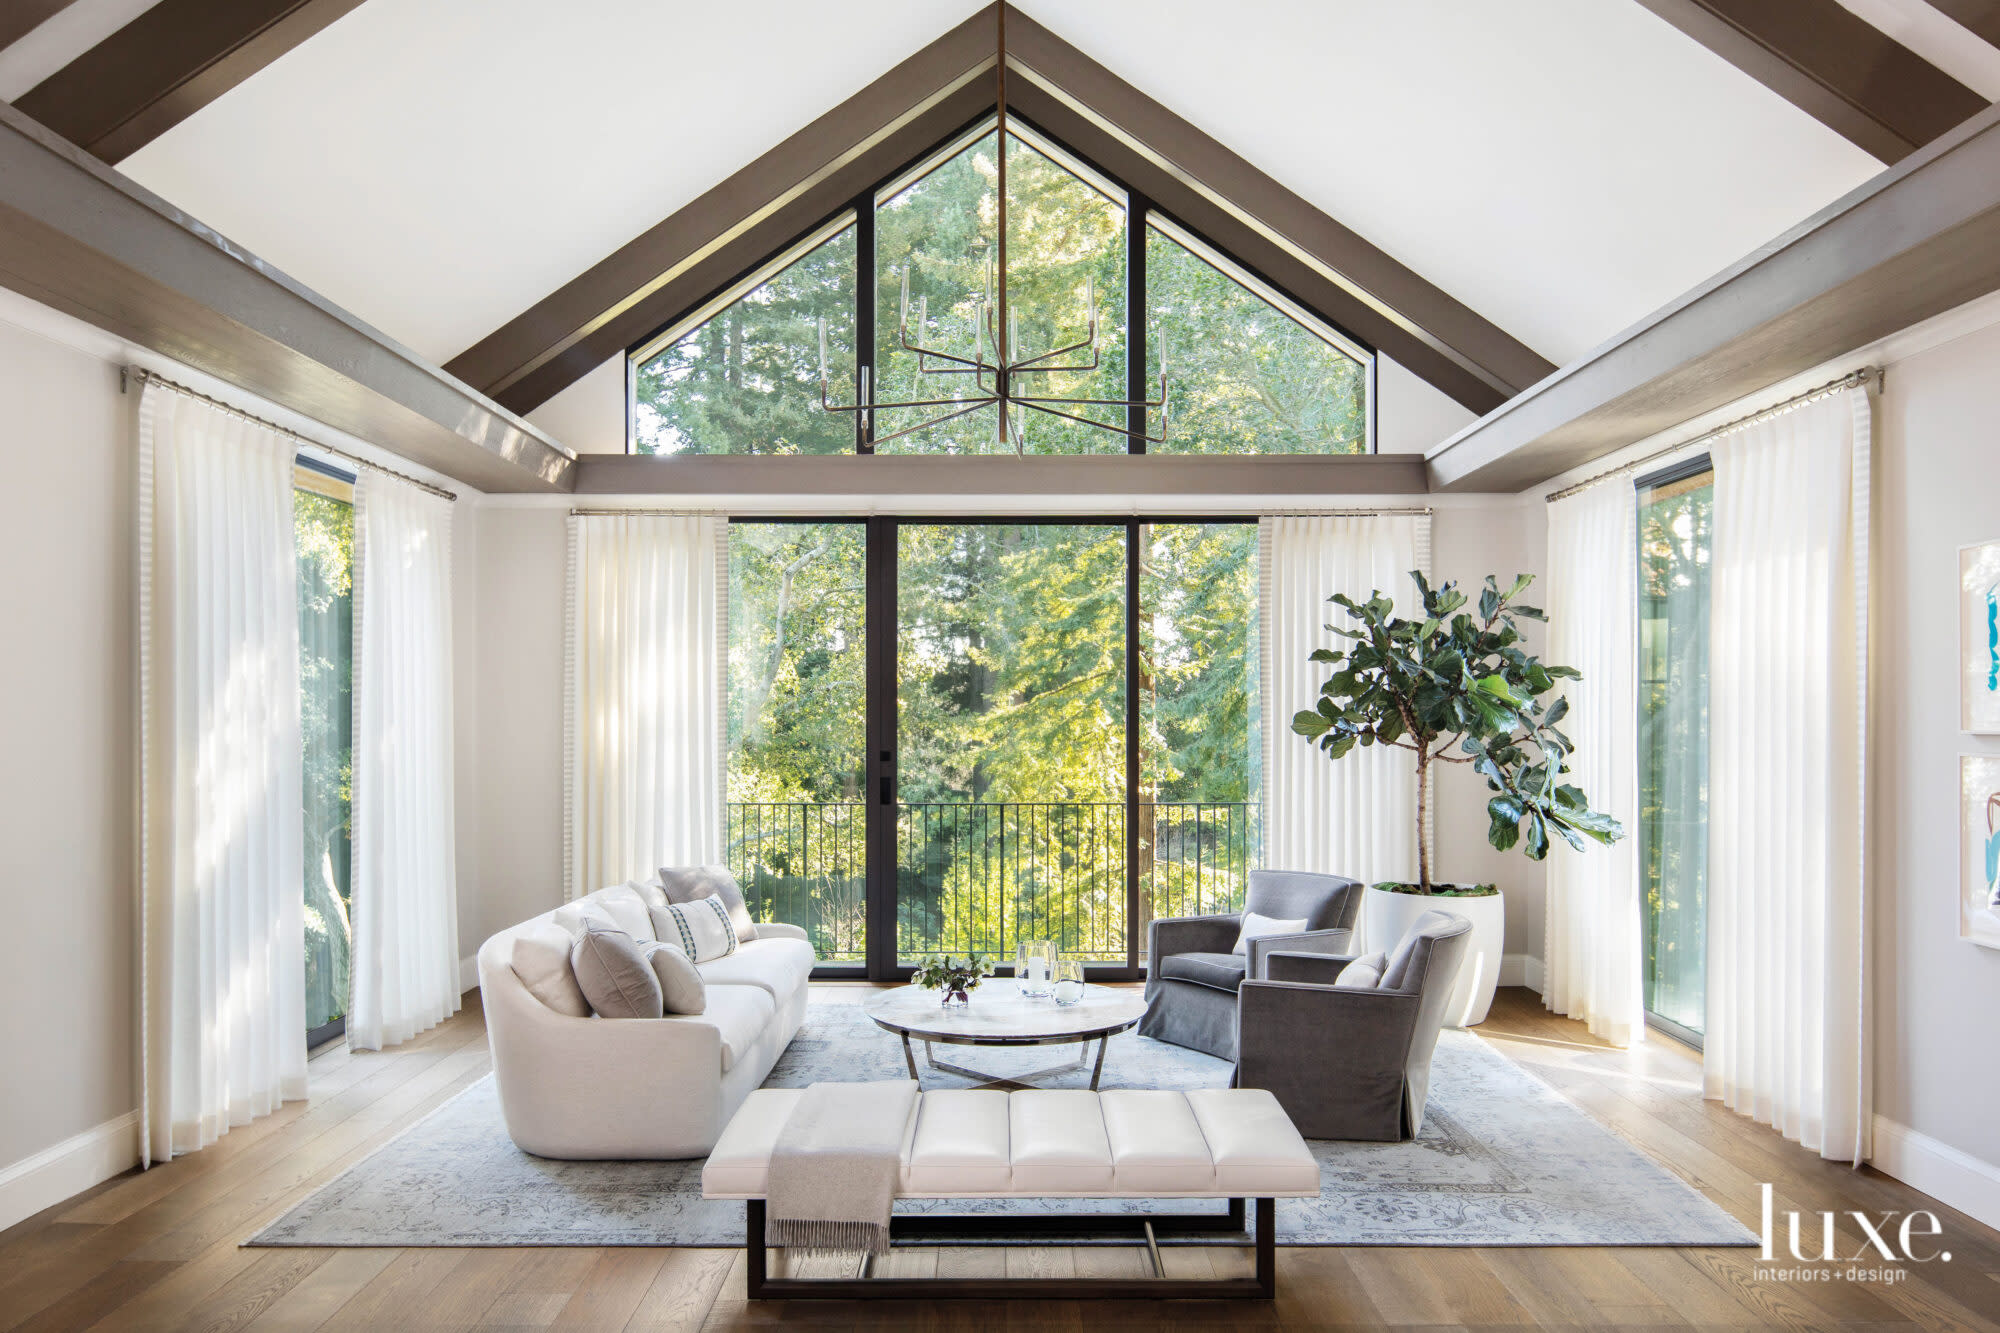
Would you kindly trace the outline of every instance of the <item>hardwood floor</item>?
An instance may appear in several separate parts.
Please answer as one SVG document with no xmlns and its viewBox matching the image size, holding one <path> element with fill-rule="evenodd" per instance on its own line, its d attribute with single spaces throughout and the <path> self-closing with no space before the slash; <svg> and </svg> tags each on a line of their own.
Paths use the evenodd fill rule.
<svg viewBox="0 0 2000 1333">
<path fill-rule="evenodd" d="M 1664 1038 L 1623 1053 L 1591 1039 L 1580 1024 L 1548 1015 L 1531 992 L 1504 990 L 1481 1034 L 1756 1229 L 1760 1182 L 1772 1182 L 1778 1210 L 1935 1211 L 1952 1261 L 1904 1265 L 1898 1282 L 1760 1280 L 1755 1249 L 1587 1249 L 1281 1248 L 1276 1302 L 1134 1304 L 1018 1301 L 972 1307 L 943 1303 L 747 1303 L 738 1251 L 667 1249 L 242 1249 L 237 1242 L 488 1071 L 483 1022 L 476 1007 L 396 1051 L 363 1055 L 336 1049 L 311 1062 L 311 1098 L 233 1132 L 202 1153 L 119 1177 L 0 1234 L 0 1329 L 587 1329 L 688 1330 L 778 1323 L 932 1329 L 1622 1327 L 2000 1330 L 2000 1235 L 1882 1175 L 1829 1163 L 1699 1096 L 1699 1059 Z M 900 1274 L 1142 1274 L 1139 1249 L 1051 1248 L 1037 1250 L 945 1249 L 898 1252 L 879 1271 Z M 1168 1249 L 1169 1271 L 1191 1275 L 1230 1270 L 1234 1254 Z M 852 1003 L 867 992 L 858 985 L 818 985 L 815 1000 Z M 1846 1253 L 1865 1239 L 1846 1219 L 1838 1231 Z"/>
</svg>

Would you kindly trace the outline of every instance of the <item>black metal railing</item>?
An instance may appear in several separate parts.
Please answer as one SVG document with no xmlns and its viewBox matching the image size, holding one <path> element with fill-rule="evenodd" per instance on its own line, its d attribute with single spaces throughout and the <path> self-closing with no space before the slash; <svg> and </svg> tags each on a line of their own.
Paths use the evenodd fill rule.
<svg viewBox="0 0 2000 1333">
<path fill-rule="evenodd" d="M 929 802 L 898 805 L 897 951 L 904 960 L 935 952 L 978 952 L 1007 963 L 1020 940 L 1054 939 L 1065 956 L 1110 963 L 1125 962 L 1127 934 L 1155 916 L 1183 916 L 1237 910 L 1258 845 L 1258 807 L 1244 802 L 1159 802 L 1139 805 L 1139 921 L 1127 920 L 1126 804 L 1113 802 Z M 799 924 L 808 931 L 823 962 L 864 961 L 866 933 L 865 806 L 858 802 L 746 802 L 726 805 L 727 855 L 757 917 Z"/>
</svg>

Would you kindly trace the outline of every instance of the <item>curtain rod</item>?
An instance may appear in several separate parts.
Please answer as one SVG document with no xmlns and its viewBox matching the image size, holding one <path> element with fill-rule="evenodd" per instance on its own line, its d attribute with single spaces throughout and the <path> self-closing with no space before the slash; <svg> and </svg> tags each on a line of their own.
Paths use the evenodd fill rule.
<svg viewBox="0 0 2000 1333">
<path fill-rule="evenodd" d="M 1310 510 L 1257 510 L 1217 517 L 1251 519 L 1266 517 L 1337 517 L 1434 516 L 1434 510 L 1429 507 Z M 729 517 L 727 511 L 719 509 L 638 508 L 572 508 L 567 511 L 570 516 L 662 516 Z M 865 516 L 841 512 L 806 511 L 784 517 L 840 519 L 851 519 Z M 1035 520 L 1059 523 L 1070 515 L 1059 514 L 1047 515 L 1039 512 L 1032 516 Z M 1008 519 L 1006 514 L 989 515 L 986 511 L 974 510 L 981 522 Z M 1133 511 L 1125 517 L 1146 521 L 1146 511 Z M 1105 511 L 1088 511 L 1073 516 L 1079 518 L 1088 518 Z M 924 513 L 913 517 L 932 518 L 952 516 Z"/>
<path fill-rule="evenodd" d="M 121 393 L 128 375 L 143 384 L 156 384 L 187 397 L 199 400 L 241 419 L 256 423 L 310 448 L 326 452 L 355 465 L 395 478 L 448 501 L 456 501 L 459 497 L 452 492 L 305 435 L 139 366 L 123 366 L 121 370 Z"/>
<path fill-rule="evenodd" d="M 1620 476 L 1635 472 L 1660 459 L 1790 411 L 1800 406 L 1857 386 L 1872 384 L 1878 391 L 1885 373 L 1881 367 L 1868 366 L 1756 412 L 1734 419 L 1700 435 L 1664 447 L 1635 460 L 1546 495 L 1545 500 L 1550 503 L 1574 495 Z"/>
</svg>

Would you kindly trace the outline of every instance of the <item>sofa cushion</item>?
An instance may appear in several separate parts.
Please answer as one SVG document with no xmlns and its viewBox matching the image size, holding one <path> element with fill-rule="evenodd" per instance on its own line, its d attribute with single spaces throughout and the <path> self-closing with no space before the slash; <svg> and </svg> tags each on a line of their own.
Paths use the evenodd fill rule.
<svg viewBox="0 0 2000 1333">
<path fill-rule="evenodd" d="M 1009 1127 L 1013 1193 L 1028 1194 L 1041 1190 L 1068 1194 L 1111 1187 L 1114 1179 L 1113 1161 L 1097 1093 L 1086 1090 L 1053 1090 L 1031 1089 L 1009 1094 Z"/>
<path fill-rule="evenodd" d="M 1206 1141 L 1184 1094 L 1178 1091 L 1125 1089 L 1100 1093 L 1100 1103 L 1115 1174 L 1115 1186 L 1122 1192 L 1144 1193 L 1154 1190 L 1206 1188 L 1212 1183 L 1213 1165 Z"/>
<path fill-rule="evenodd" d="M 1004 1193 L 1011 1189 L 1009 1095 L 1005 1090 L 947 1089 L 926 1093 L 919 1097 L 917 1122 L 903 1173 L 903 1187 L 907 1192 L 948 1194 L 989 1192 Z"/>
<path fill-rule="evenodd" d="M 1334 983 L 1336 988 L 1359 989 L 1374 989 L 1378 987 L 1387 960 L 1383 952 L 1377 951 L 1354 959 L 1341 970 Z"/>
<path fill-rule="evenodd" d="M 662 867 L 658 875 L 669 903 L 690 903 L 712 895 L 719 897 L 727 908 L 738 942 L 746 942 L 758 938 L 756 927 L 749 913 L 739 884 L 732 872 L 721 866 Z"/>
<path fill-rule="evenodd" d="M 806 984 L 815 961 L 813 950 L 806 941 L 784 938 L 763 938 L 742 946 L 734 953 L 723 958 L 698 963 L 697 968 L 705 982 L 711 986 L 720 984 L 749 985 L 759 987 L 779 1003 L 787 1000 Z"/>
<path fill-rule="evenodd" d="M 716 1028 L 721 1038 L 721 1071 L 728 1072 L 740 1058 L 746 1058 L 758 1042 L 766 1036 L 774 1017 L 775 1007 L 770 996 L 758 987 L 737 985 L 714 985 L 706 987 L 706 1007 L 701 1015 L 670 1015 L 661 1021 L 679 1023 L 702 1023 Z"/>
<path fill-rule="evenodd" d="M 1162 978 L 1192 982 L 1220 990 L 1232 992 L 1239 990 L 1245 976 L 1246 960 L 1242 954 L 1191 952 L 1166 955 L 1160 961 L 1159 970 Z"/>
<path fill-rule="evenodd" d="M 648 941 L 639 946 L 661 983 L 664 1013 L 691 1015 L 703 1013 L 705 1008 L 705 983 L 699 971 L 684 952 L 672 945 L 657 941 Z"/>
<path fill-rule="evenodd" d="M 663 996 L 659 979 L 636 940 L 624 932 L 607 928 L 595 919 L 588 919 L 572 947 L 571 960 L 577 983 L 597 1017 L 609 1019 L 631 1019 L 660 1018 L 663 1012 Z"/>
<path fill-rule="evenodd" d="M 595 921 L 609 929 L 623 930 L 621 923 L 593 894 L 561 905 L 550 914 L 550 920 L 574 938 L 583 932 L 586 922 Z"/>
<path fill-rule="evenodd" d="M 652 912 L 656 937 L 681 949 L 697 964 L 733 954 L 741 944 L 727 910 L 719 895 L 710 895 L 690 903 L 671 903 Z"/>
<path fill-rule="evenodd" d="M 570 1017 L 583 1018 L 591 1015 L 589 1002 L 578 985 L 570 960 L 573 938 L 569 931 L 550 920 L 530 922 L 519 928 L 513 940 L 510 964 L 517 977 L 534 996 L 554 1012 Z"/>
</svg>

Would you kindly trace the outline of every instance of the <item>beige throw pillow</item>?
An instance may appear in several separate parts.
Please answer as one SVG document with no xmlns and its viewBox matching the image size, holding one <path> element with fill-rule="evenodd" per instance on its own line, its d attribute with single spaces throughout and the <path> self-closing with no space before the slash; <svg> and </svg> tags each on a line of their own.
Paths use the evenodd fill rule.
<svg viewBox="0 0 2000 1333">
<path fill-rule="evenodd" d="M 668 1014 L 699 1015 L 706 1010 L 706 986 L 701 974 L 685 953 L 675 946 L 656 941 L 640 945 L 661 984 L 664 1010 Z"/>
<path fill-rule="evenodd" d="M 1385 961 L 1385 954 L 1379 951 L 1356 958 L 1344 967 L 1334 982 L 1335 988 L 1360 989 L 1374 989 L 1378 987 Z"/>
<path fill-rule="evenodd" d="M 654 933 L 659 941 L 678 947 L 693 963 L 709 962 L 735 952 L 738 944 L 730 912 L 719 895 L 710 895 L 690 903 L 670 903 L 666 907 L 652 909 Z"/>
<path fill-rule="evenodd" d="M 571 963 L 573 939 L 570 933 L 552 922 L 546 921 L 523 927 L 514 939 L 510 963 L 517 977 L 533 995 L 550 1009 L 565 1016 L 581 1018 L 590 1016 L 591 1010 L 588 1000 L 579 987 Z"/>
<path fill-rule="evenodd" d="M 742 944 L 759 938 L 736 877 L 724 866 L 663 867 L 658 874 L 668 902 L 672 904 L 689 904 L 710 896 L 718 897 L 727 909 L 735 939 Z M 667 943 L 676 943 L 674 937 L 658 932 L 656 919 L 656 934 Z"/>
<path fill-rule="evenodd" d="M 577 983 L 599 1018 L 660 1018 L 663 1013 L 663 994 L 659 978 L 636 940 L 626 932 L 608 928 L 593 919 L 584 922 L 584 929 L 572 945 L 571 960 Z"/>
</svg>

